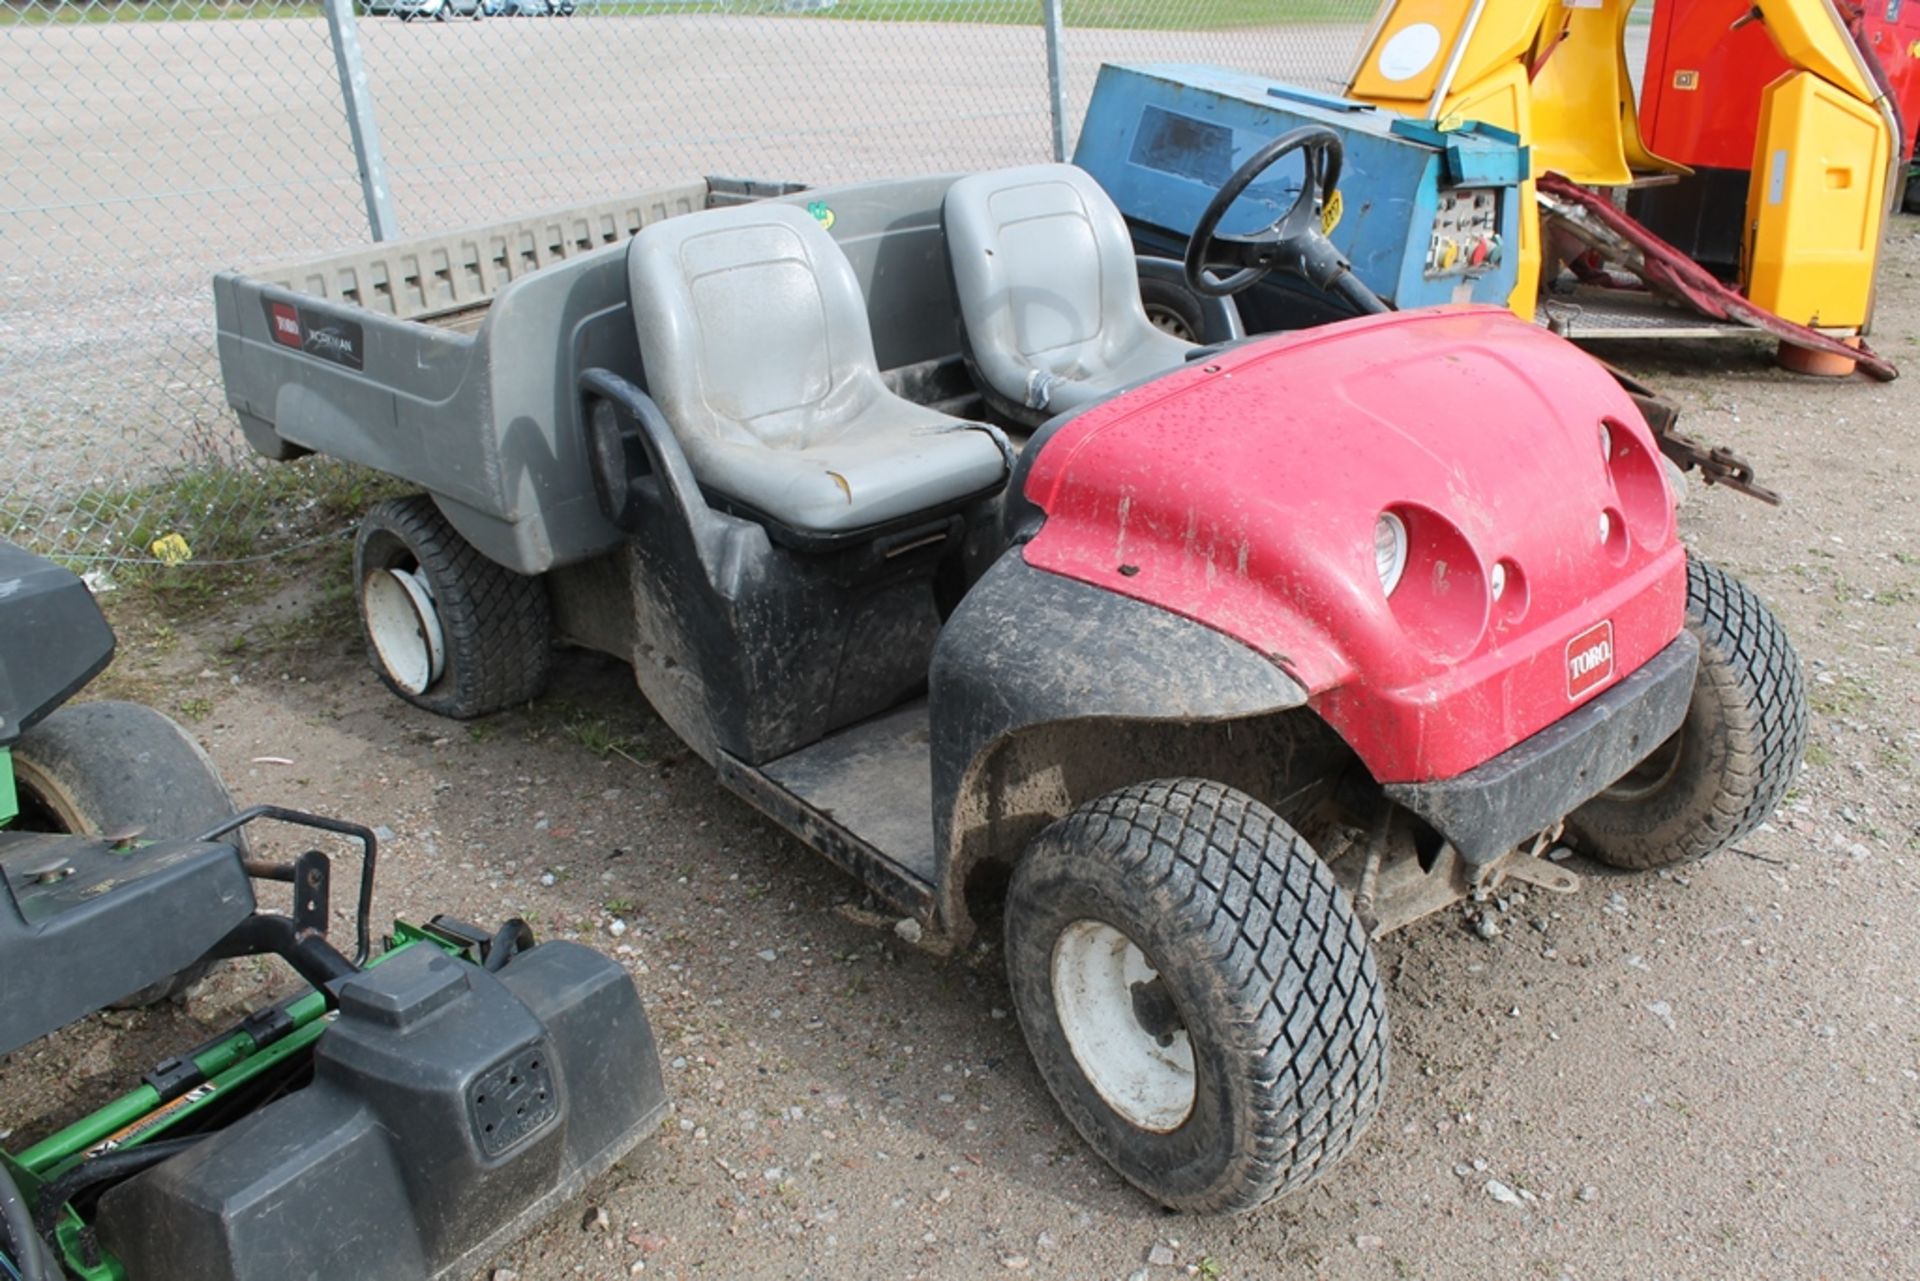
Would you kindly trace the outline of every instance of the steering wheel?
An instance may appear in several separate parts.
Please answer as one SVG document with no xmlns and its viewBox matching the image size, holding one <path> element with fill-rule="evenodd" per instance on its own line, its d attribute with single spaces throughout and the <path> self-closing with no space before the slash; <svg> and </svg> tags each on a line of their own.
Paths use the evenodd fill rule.
<svg viewBox="0 0 1920 1281">
<path fill-rule="evenodd" d="M 1237 170 L 1215 194 L 1189 238 L 1184 260 L 1185 280 L 1192 289 L 1207 296 L 1222 297 L 1245 291 L 1274 269 L 1290 272 L 1325 290 L 1338 294 L 1363 312 L 1381 312 L 1389 307 L 1350 274 L 1350 264 L 1327 238 L 1321 226 L 1322 198 L 1336 191 L 1345 152 L 1339 133 L 1322 125 L 1308 125 L 1290 131 L 1265 144 Z M 1283 156 L 1303 151 L 1303 181 L 1291 207 L 1267 228 L 1243 238 L 1216 234 L 1218 225 L 1233 204 L 1255 180 Z M 1223 281 L 1208 273 L 1208 264 L 1218 262 L 1238 268 Z"/>
</svg>

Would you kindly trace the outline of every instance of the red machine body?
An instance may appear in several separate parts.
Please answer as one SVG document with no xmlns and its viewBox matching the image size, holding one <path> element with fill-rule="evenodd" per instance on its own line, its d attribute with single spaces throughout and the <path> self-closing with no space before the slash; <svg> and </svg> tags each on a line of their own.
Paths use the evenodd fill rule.
<svg viewBox="0 0 1920 1281">
<path fill-rule="evenodd" d="M 1920 135 L 1920 0 L 1881 0 L 1878 5 L 1869 0 L 1863 16 L 1867 50 L 1880 64 L 1892 89 L 1897 112 L 1905 135 L 1899 142 L 1902 158 L 1911 161 L 1914 157 L 1916 140 Z"/>
<path fill-rule="evenodd" d="M 1233 636 L 1282 665 L 1382 783 L 1454 777 L 1540 731 L 1625 676 L 1672 641 L 1683 626 L 1687 578 L 1662 459 L 1644 419 L 1605 369 L 1568 343 L 1497 308 L 1456 308 L 1369 317 L 1238 347 L 1107 402 L 1065 423 L 1037 459 L 1025 493 L 1048 517 L 1023 554 L 1031 565 L 1159 606 Z M 1375 528 L 1383 511 L 1399 516 L 1408 534 L 1405 570 L 1390 596 L 1376 567 Z"/>
<path fill-rule="evenodd" d="M 1790 69 L 1758 21 L 1734 26 L 1751 12 L 1751 0 L 1655 0 L 1646 66 L 1639 107 L 1643 140 L 1656 155 L 1696 168 L 1747 170 L 1752 162 L 1764 88 Z M 1855 33 L 1864 33 L 1863 47 L 1877 59 L 1891 86 L 1905 135 L 1899 142 L 1903 158 L 1910 158 L 1920 117 L 1920 0 L 1838 0 L 1841 13 Z"/>
</svg>

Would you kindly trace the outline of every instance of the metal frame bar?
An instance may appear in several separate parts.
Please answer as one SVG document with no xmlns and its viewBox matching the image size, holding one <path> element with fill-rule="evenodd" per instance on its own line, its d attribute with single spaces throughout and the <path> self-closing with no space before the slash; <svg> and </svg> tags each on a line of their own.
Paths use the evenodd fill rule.
<svg viewBox="0 0 1920 1281">
<path fill-rule="evenodd" d="M 1485 10 L 1486 0 L 1475 0 L 1472 8 L 1449 53 L 1448 60 L 1437 82 L 1426 112 L 1427 119 L 1437 122 L 1446 99 L 1452 90 L 1453 82 Z"/>
<path fill-rule="evenodd" d="M 392 199 L 382 147 L 353 6 L 353 0 L 324 0 L 330 35 L 371 234 L 375 242 L 398 238 L 400 230 Z"/>
<path fill-rule="evenodd" d="M 1061 0 L 1043 0 L 1041 5 L 1045 35 L 1051 129 L 1052 158 L 1056 162 L 1063 162 L 1067 159 L 1064 93 L 1064 58 L 1062 46 L 1063 21 Z"/>
</svg>

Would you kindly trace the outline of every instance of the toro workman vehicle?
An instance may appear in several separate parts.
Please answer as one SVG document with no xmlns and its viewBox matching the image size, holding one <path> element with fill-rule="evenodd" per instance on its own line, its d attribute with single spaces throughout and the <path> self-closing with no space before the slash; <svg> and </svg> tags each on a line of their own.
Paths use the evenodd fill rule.
<svg viewBox="0 0 1920 1281">
<path fill-rule="evenodd" d="M 1007 979 L 1039 1073 L 1090 1146 L 1153 1199 L 1185 1211 L 1244 1211 L 1309 1180 L 1349 1150 L 1381 1102 L 1388 1070 L 1387 1004 L 1371 945 L 1382 933 L 1512 880 L 1572 891 L 1566 845 L 1614 868 L 1650 869 L 1710 855 L 1764 820 L 1793 778 L 1806 727 L 1800 667 L 1779 624 L 1749 589 L 1681 546 L 1666 466 L 1640 409 L 1611 373 L 1564 340 L 1495 306 L 1441 306 L 1247 339 L 1232 296 L 1276 272 L 1299 274 L 1371 313 L 1385 310 L 1323 234 L 1343 159 L 1335 130 L 1284 134 L 1191 171 L 1214 188 L 1181 261 L 1137 258 L 1121 212 L 1084 170 L 1059 164 L 775 194 L 719 180 L 214 281 L 226 395 L 254 447 L 277 459 L 317 450 L 408 478 L 424 492 L 369 511 L 357 540 L 354 575 L 374 670 L 401 697 L 446 716 L 481 716 L 537 693 L 556 641 L 619 655 L 663 720 L 740 796 L 925 927 L 959 940 L 1001 921 Z M 1195 297 L 1196 328 L 1183 338 L 1152 323 L 1141 288 L 1171 281 Z M 1278 212 L 1251 219 L 1234 199 L 1283 160 L 1306 175 Z"/>
<path fill-rule="evenodd" d="M 8 1054 L 109 1005 L 150 1004 L 180 990 L 224 957 L 279 957 L 305 985 L 201 1044 L 127 1073 L 129 1091 L 108 1105 L 0 1156 L 0 1275 L 12 1281 L 233 1281 L 462 1279 L 652 1133 L 666 1108 L 654 1041 L 638 996 L 622 967 L 573 942 L 536 943 L 523 921 L 487 931 L 450 918 L 397 926 L 378 955 L 369 932 L 377 838 L 359 825 L 268 806 L 237 813 L 210 761 L 174 721 L 141 705 L 107 701 L 62 705 L 109 662 L 114 638 L 82 581 L 52 564 L 0 542 L 0 1054 Z M 262 820 L 358 846 L 352 950 L 328 941 L 333 863 L 316 849 L 283 863 L 256 856 L 245 839 Z M 264 882 L 287 887 L 288 912 L 264 911 L 255 894 Z"/>
</svg>

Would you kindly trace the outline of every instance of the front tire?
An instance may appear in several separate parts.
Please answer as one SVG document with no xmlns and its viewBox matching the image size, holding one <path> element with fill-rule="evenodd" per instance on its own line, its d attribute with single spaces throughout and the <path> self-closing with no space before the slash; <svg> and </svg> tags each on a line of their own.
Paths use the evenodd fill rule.
<svg viewBox="0 0 1920 1281">
<path fill-rule="evenodd" d="M 364 517 L 356 540 L 353 572 L 363 634 L 373 666 L 384 684 L 403 699 L 443 716 L 467 720 L 532 700 L 544 689 L 551 667 L 551 618 L 544 583 L 491 562 L 456 532 L 427 495 L 381 502 Z"/>
<path fill-rule="evenodd" d="M 1700 663 L 1690 708 L 1680 730 L 1632 771 L 1574 813 L 1569 820 L 1576 846 L 1605 864 L 1628 870 L 1650 870 L 1702 859 L 1750 833 L 1774 811 L 1793 782 L 1804 750 L 1808 726 L 1807 700 L 1799 659 L 1779 621 L 1744 584 L 1713 565 L 1689 558 L 1687 626 L 1700 642 Z"/>
<path fill-rule="evenodd" d="M 187 838 L 207 830 L 236 813 L 232 798 L 211 759 L 182 727 L 165 715 L 144 705 L 117 701 L 99 701 L 61 707 L 23 734 L 11 751 L 20 808 L 13 830 L 97 836 L 112 840 Z M 212 964 L 203 961 L 114 1003 L 114 1009 L 150 1006 L 181 992 L 206 973 Z M 227 837 L 246 851 L 241 836 Z"/>
<path fill-rule="evenodd" d="M 1379 1107 L 1387 1077 L 1387 1009 L 1364 929 L 1325 865 L 1284 821 L 1252 797 L 1211 781 L 1179 779 L 1137 784 L 1087 803 L 1042 831 L 1014 872 L 1006 910 L 1006 964 L 1021 1024 L 1041 1075 L 1075 1128 L 1125 1179 L 1173 1210 L 1201 1213 L 1248 1211 L 1318 1176 L 1349 1149 Z"/>
</svg>

